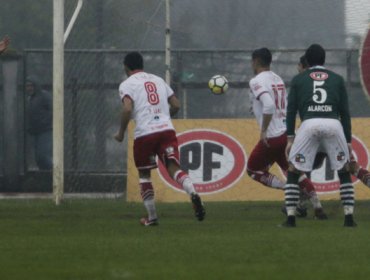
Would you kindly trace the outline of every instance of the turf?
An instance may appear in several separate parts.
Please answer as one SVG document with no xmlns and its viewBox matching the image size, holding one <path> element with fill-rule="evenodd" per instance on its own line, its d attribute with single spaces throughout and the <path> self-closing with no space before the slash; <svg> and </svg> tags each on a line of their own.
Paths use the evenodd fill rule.
<svg viewBox="0 0 370 280">
<path fill-rule="evenodd" d="M 49 279 L 57 280 L 100 279 L 271 279 L 368 279 L 370 274 L 370 201 L 357 202 L 356 213 L 357 228 L 344 228 L 342 210 L 338 201 L 324 202 L 329 216 L 328 221 L 318 221 L 309 217 L 297 220 L 297 228 L 290 229 L 277 227 L 285 218 L 280 212 L 281 202 L 259 202 L 207 203 L 207 219 L 203 222 L 196 221 L 189 203 L 167 204 L 158 204 L 157 208 L 160 216 L 160 227 L 143 227 L 139 225 L 138 220 L 144 212 L 143 205 L 134 203 L 126 203 L 120 200 L 69 200 L 57 207 L 47 200 L 5 200 L 0 202 L 0 279 Z"/>
</svg>

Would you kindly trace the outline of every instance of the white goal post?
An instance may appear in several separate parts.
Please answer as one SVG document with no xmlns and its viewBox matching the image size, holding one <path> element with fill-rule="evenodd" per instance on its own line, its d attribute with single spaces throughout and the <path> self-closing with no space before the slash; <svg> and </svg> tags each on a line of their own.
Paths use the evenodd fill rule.
<svg viewBox="0 0 370 280">
<path fill-rule="evenodd" d="M 53 3 L 53 198 L 56 205 L 60 204 L 62 200 L 64 191 L 64 45 L 77 18 L 83 4 L 83 0 L 78 0 L 77 6 L 68 26 L 65 33 L 64 30 L 64 8 L 65 0 L 54 0 Z"/>
<path fill-rule="evenodd" d="M 83 3 L 83 0 L 78 0 L 77 5 L 65 32 L 64 31 L 64 12 L 65 0 L 53 0 L 53 199 L 58 206 L 62 201 L 64 194 L 64 46 L 82 7 Z M 169 85 L 171 81 L 171 40 L 170 17 L 170 0 L 165 0 L 165 12 L 166 16 L 165 23 L 165 64 L 166 68 L 165 73 L 165 80 Z"/>
<path fill-rule="evenodd" d="M 165 37 L 165 67 L 166 65 L 165 79 L 166 83 L 170 85 L 170 81 L 171 59 L 171 38 L 170 19 L 170 0 L 166 0 L 165 2 L 166 18 Z"/>
</svg>

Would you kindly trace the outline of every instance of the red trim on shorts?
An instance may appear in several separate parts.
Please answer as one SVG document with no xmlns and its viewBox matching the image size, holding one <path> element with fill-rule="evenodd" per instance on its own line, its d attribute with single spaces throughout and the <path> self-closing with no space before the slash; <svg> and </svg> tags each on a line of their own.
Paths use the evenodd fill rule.
<svg viewBox="0 0 370 280">
<path fill-rule="evenodd" d="M 149 166 L 139 167 L 136 169 L 143 170 L 152 169 L 157 168 L 157 165 L 151 165 Z"/>
<path fill-rule="evenodd" d="M 173 129 L 167 129 L 165 130 L 159 131 L 152 133 L 147 134 L 139 136 L 140 137 L 135 138 L 135 140 L 144 137 L 151 135 L 156 135 L 154 134 L 162 133 L 168 131 L 174 131 L 176 135 L 176 131 Z"/>
</svg>

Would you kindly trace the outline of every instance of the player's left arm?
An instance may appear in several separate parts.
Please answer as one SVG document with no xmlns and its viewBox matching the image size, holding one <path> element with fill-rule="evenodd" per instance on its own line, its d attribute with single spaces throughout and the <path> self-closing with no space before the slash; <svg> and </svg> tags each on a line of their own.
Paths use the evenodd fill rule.
<svg viewBox="0 0 370 280">
<path fill-rule="evenodd" d="M 351 119 L 348 101 L 348 96 L 343 78 L 341 80 L 340 91 L 341 99 L 339 105 L 339 114 L 341 123 L 343 127 L 344 133 L 347 141 L 350 145 L 352 139 L 351 126 Z"/>
<path fill-rule="evenodd" d="M 179 99 L 173 94 L 168 98 L 168 102 L 170 106 L 170 116 L 172 117 L 176 115 L 180 109 L 181 107 Z"/>
<path fill-rule="evenodd" d="M 124 138 L 124 135 L 126 131 L 128 125 L 131 118 L 131 116 L 133 108 L 133 103 L 130 97 L 126 96 L 125 96 L 122 101 L 122 108 L 120 126 L 119 130 L 117 133 L 114 137 L 118 142 L 122 142 Z"/>
</svg>

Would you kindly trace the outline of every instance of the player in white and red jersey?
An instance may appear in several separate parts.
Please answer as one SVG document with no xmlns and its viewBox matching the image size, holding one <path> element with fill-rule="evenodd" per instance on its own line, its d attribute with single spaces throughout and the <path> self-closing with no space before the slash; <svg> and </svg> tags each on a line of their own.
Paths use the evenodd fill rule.
<svg viewBox="0 0 370 280">
<path fill-rule="evenodd" d="M 134 119 L 136 125 L 134 135 L 134 161 L 139 173 L 139 178 L 142 198 L 149 217 L 140 219 L 141 224 L 147 226 L 158 225 L 158 219 L 155 207 L 154 196 L 154 191 L 151 180 L 151 169 L 157 168 L 156 157 L 165 165 L 170 176 L 182 186 L 185 192 L 190 195 L 196 217 L 200 222 L 205 218 L 205 211 L 200 197 L 196 192 L 192 182 L 188 175 L 180 169 L 178 145 L 176 134 L 171 121 L 171 116 L 175 115 L 180 108 L 180 104 L 173 91 L 165 82 L 163 79 L 155 75 L 147 73 L 143 71 L 143 59 L 141 54 L 137 52 L 132 52 L 125 55 L 124 62 L 125 71 L 128 77 L 119 87 L 119 93 L 123 107 L 119 132 L 115 135 L 115 139 L 120 142 L 123 142 L 124 135 L 131 117 Z"/>
<path fill-rule="evenodd" d="M 276 74 L 270 70 L 270 66 L 272 59 L 271 52 L 266 48 L 256 49 L 252 54 L 252 66 L 256 76 L 249 83 L 251 92 L 250 97 L 252 102 L 253 110 L 260 128 L 260 140 L 251 153 L 247 165 L 247 172 L 250 177 L 266 186 L 283 190 L 285 183 L 276 176 L 269 172 L 270 167 L 276 162 L 283 171 L 287 171 L 289 166 L 285 154 L 285 149 L 287 142 L 285 119 L 286 117 L 286 89 L 283 80 Z M 311 181 L 302 173 L 300 177 L 300 186 L 303 193 L 309 196 L 315 210 L 314 216 L 319 219 L 327 219 L 326 215 L 323 211 L 322 206 Z M 306 209 L 302 207 L 297 209 L 299 215 L 303 216 L 307 215 Z"/>
</svg>

